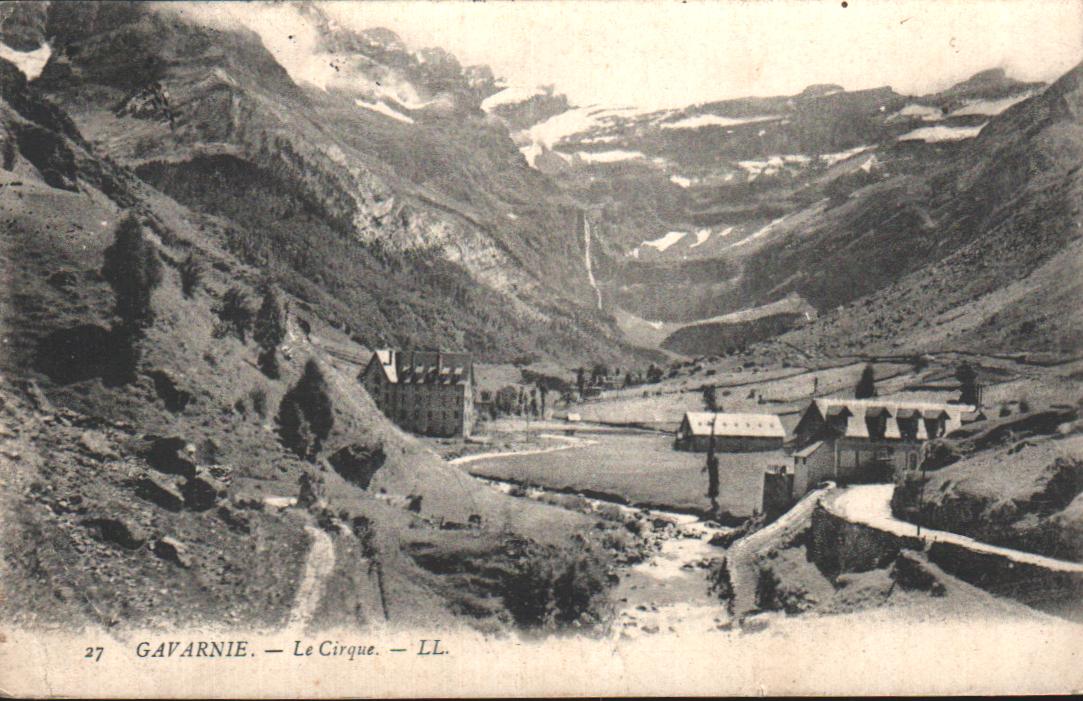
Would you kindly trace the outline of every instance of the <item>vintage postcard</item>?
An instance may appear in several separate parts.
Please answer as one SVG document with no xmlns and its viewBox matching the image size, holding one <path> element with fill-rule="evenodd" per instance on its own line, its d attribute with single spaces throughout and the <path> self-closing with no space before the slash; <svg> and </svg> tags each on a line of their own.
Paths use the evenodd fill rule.
<svg viewBox="0 0 1083 701">
<path fill-rule="evenodd" d="M 28 697 L 361 697 L 821 695 L 1064 693 L 1083 690 L 1083 9 L 1081 0 L 357 2 L 0 2 L 0 695 Z"/>
</svg>

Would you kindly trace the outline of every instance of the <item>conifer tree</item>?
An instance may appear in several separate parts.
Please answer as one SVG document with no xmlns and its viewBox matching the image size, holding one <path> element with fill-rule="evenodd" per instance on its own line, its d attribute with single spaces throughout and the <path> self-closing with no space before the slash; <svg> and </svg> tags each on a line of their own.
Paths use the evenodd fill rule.
<svg viewBox="0 0 1083 701">
<path fill-rule="evenodd" d="M 303 459 L 314 460 L 334 425 L 333 405 L 327 391 L 327 384 L 319 367 L 315 360 L 310 359 L 306 364 L 301 378 L 286 394 L 280 403 L 277 419 L 279 436 L 284 446 Z"/>
<path fill-rule="evenodd" d="M 273 286 L 266 283 L 263 287 L 263 296 L 260 308 L 257 313 L 253 330 L 253 337 L 261 349 L 259 357 L 259 365 L 264 374 L 271 378 L 277 378 L 279 374 L 276 352 L 278 347 L 286 337 L 286 319 Z"/>
<path fill-rule="evenodd" d="M 874 369 L 872 365 L 867 363 L 855 388 L 855 398 L 860 399 L 875 397 L 876 393 Z"/>
<path fill-rule="evenodd" d="M 125 384 L 134 380 L 141 353 L 139 342 L 147 328 L 153 324 L 152 292 L 162 281 L 162 265 L 155 246 L 144 238 L 141 225 L 133 215 L 127 214 L 118 224 L 114 234 L 114 241 L 105 251 L 101 274 L 115 293 L 115 314 L 119 320 L 112 330 L 115 348 L 111 356 L 110 368 L 105 377 L 107 384 Z"/>
<path fill-rule="evenodd" d="M 114 233 L 114 242 L 104 251 L 104 262 L 101 272 L 103 277 L 113 290 L 116 298 L 115 312 L 123 328 L 133 335 L 138 335 L 153 323 L 152 292 L 162 281 L 162 265 L 154 245 L 143 237 L 143 229 L 134 215 L 128 214 L 119 223 Z"/>
</svg>

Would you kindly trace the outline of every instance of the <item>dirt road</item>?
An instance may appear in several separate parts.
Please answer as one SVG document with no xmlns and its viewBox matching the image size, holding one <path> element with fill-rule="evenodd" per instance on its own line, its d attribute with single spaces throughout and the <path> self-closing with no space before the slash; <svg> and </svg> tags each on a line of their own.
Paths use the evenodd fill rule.
<svg viewBox="0 0 1083 701">
<path fill-rule="evenodd" d="M 298 588 L 287 623 L 288 629 L 303 629 L 311 620 L 321 599 L 324 583 L 334 568 L 335 562 L 334 546 L 330 536 L 321 529 L 311 525 L 306 525 L 305 530 L 311 540 L 310 550 L 306 559 L 302 580 Z"/>
</svg>

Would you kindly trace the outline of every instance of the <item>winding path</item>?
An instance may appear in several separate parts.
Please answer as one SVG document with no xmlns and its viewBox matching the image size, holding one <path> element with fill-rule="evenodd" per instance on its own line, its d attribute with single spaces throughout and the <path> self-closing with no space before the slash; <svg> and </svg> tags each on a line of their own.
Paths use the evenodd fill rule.
<svg viewBox="0 0 1083 701">
<path fill-rule="evenodd" d="M 598 441 L 576 439 L 560 436 L 541 434 L 540 437 L 552 438 L 567 441 L 567 445 L 554 446 L 543 448 L 516 450 L 511 451 L 479 453 L 455 458 L 447 461 L 452 465 L 460 465 L 478 461 L 503 457 L 525 456 L 543 454 L 593 445 Z"/>
<path fill-rule="evenodd" d="M 858 523 L 899 536 L 921 539 L 924 543 L 941 542 L 957 545 L 973 552 L 1004 557 L 1014 562 L 1038 566 L 1054 571 L 1083 573 L 1083 563 L 1071 562 L 987 543 L 956 533 L 922 527 L 919 534 L 917 525 L 895 518 L 892 513 L 890 504 L 894 488 L 891 484 L 856 485 L 841 491 L 825 504 L 836 515 L 853 523 Z"/>
<path fill-rule="evenodd" d="M 310 550 L 306 559 L 302 580 L 298 588 L 287 623 L 287 628 L 294 629 L 303 628 L 310 623 L 322 596 L 323 587 L 335 564 L 334 544 L 328 534 L 321 529 L 311 525 L 306 525 L 305 529 L 311 540 Z"/>
</svg>

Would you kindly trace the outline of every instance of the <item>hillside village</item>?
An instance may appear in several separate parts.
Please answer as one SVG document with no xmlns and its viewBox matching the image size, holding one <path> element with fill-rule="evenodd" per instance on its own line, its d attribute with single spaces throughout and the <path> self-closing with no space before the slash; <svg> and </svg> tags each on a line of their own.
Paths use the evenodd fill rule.
<svg viewBox="0 0 1083 701">
<path fill-rule="evenodd" d="M 1000 622 L 1083 624 L 1083 316 L 1079 307 L 1083 235 L 1083 64 L 1048 84 L 1023 83 L 994 70 L 932 95 L 830 90 L 602 119 L 557 139 L 540 126 L 575 108 L 551 92 L 514 103 L 487 67 L 463 66 L 445 51 L 420 61 L 393 33 L 339 28 L 312 2 L 298 5 L 353 79 L 320 88 L 295 79 L 251 28 L 224 28 L 144 4 L 2 4 L 0 221 L 3 225 L 0 378 L 0 622 L 29 629 L 227 625 L 306 630 L 425 626 L 500 636 L 591 635 L 622 642 L 672 634 L 739 636 L 822 616 L 948 621 L 983 615 Z M 635 147 L 644 159 L 589 159 L 596 143 Z M 817 124 L 825 112 L 852 121 L 864 145 Z M 696 155 L 716 127 L 740 132 L 711 158 Z M 978 130 L 941 142 L 907 135 L 944 120 L 941 128 Z M 648 246 L 676 225 L 710 234 L 665 245 Z M 816 162 L 773 157 L 798 144 L 817 153 Z M 400 80 L 398 100 L 364 75 Z M 25 54 L 49 46 L 43 66 L 29 66 Z"/>
</svg>

